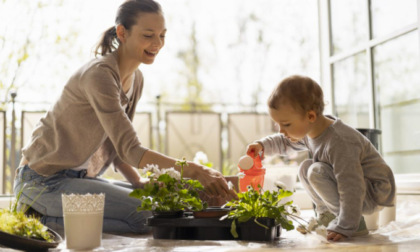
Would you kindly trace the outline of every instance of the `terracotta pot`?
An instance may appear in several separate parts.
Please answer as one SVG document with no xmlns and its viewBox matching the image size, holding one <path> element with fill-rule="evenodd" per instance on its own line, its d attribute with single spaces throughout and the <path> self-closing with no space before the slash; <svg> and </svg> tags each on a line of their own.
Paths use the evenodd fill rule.
<svg viewBox="0 0 420 252">
<path fill-rule="evenodd" d="M 227 214 L 231 210 L 229 209 L 217 207 L 210 207 L 202 211 L 194 211 L 193 214 L 194 218 L 219 218 Z"/>
</svg>

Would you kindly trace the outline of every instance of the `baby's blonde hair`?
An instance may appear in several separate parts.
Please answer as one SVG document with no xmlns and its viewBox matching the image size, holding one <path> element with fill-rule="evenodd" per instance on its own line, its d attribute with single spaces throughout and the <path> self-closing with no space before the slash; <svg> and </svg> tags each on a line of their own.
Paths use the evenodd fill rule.
<svg viewBox="0 0 420 252">
<path fill-rule="evenodd" d="M 305 113 L 311 110 L 315 111 L 317 115 L 322 115 L 324 108 L 324 103 L 323 92 L 319 84 L 310 78 L 305 76 L 295 75 L 283 79 L 273 91 L 268 99 L 268 104 L 269 108 L 277 110 L 281 105 L 288 104 L 292 106 L 295 109 L 304 113 Z"/>
</svg>

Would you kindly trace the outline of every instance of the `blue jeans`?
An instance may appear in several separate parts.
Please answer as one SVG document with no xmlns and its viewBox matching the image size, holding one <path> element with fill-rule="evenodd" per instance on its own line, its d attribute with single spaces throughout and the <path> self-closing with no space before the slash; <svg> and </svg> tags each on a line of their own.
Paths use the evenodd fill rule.
<svg viewBox="0 0 420 252">
<path fill-rule="evenodd" d="M 128 196 L 132 189 L 130 184 L 122 182 L 118 183 L 113 183 L 104 179 L 86 177 L 86 170 L 77 171 L 73 170 L 64 170 L 48 177 L 41 176 L 26 165 L 17 169 L 14 185 L 14 191 L 16 196 L 21 190 L 22 192 L 19 202 L 29 205 L 32 204 L 32 208 L 42 214 L 41 222 L 45 225 L 57 231 L 63 230 L 64 226 L 61 195 L 73 193 L 76 194 L 84 194 L 89 193 L 93 194 L 104 193 L 105 197 L 103 232 L 123 234 L 124 233 L 147 233 L 151 231 L 150 227 L 146 226 L 146 219 L 151 216 L 151 212 L 147 211 L 137 212 L 136 208 L 142 203 L 139 200 Z"/>
</svg>

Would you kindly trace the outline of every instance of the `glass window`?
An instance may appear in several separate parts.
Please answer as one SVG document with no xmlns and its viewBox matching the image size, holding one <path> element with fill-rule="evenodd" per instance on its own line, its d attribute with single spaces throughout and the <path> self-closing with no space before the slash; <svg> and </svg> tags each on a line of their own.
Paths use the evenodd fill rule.
<svg viewBox="0 0 420 252">
<path fill-rule="evenodd" d="M 335 63 L 333 66 L 334 78 L 333 76 L 334 86 L 334 103 L 338 117 L 344 122 L 355 128 L 369 128 L 369 107 L 370 93 L 367 76 L 366 53 L 360 53 L 356 55 Z"/>
<path fill-rule="evenodd" d="M 419 128 L 420 122 L 420 59 L 418 31 L 415 31 L 378 46 L 374 48 L 375 81 L 378 91 L 378 100 L 377 107 L 379 108 L 381 129 L 382 129 L 382 149 L 384 157 L 394 170 L 399 173 L 418 172 L 418 163 L 420 163 L 420 141 L 413 139 L 420 139 L 420 132 Z"/>
<path fill-rule="evenodd" d="M 371 0 L 372 24 L 372 33 L 373 37 L 379 37 L 388 34 L 405 26 L 417 22 L 417 0 L 404 0 L 403 3 L 399 0 Z"/>
<path fill-rule="evenodd" d="M 331 15 L 331 19 L 333 54 L 339 53 L 365 42 L 369 39 L 368 32 L 369 24 L 368 26 L 367 4 L 367 0 L 330 0 Z"/>
<path fill-rule="evenodd" d="M 375 83 L 376 83 L 379 89 L 379 97 L 381 102 L 381 106 L 393 105 L 420 97 L 420 63 L 418 31 L 415 31 L 378 46 L 374 48 Z"/>
<path fill-rule="evenodd" d="M 419 128 L 420 122 L 420 99 L 414 102 L 400 105 L 399 106 L 381 107 L 382 153 L 384 158 L 396 174 L 397 173 L 419 173 L 420 153 L 420 142 L 417 140 L 420 139 L 420 132 Z"/>
</svg>

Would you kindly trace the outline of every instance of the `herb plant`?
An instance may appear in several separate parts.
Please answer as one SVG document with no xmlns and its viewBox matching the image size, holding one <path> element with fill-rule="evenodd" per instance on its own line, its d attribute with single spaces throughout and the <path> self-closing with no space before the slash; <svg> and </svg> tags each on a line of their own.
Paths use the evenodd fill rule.
<svg viewBox="0 0 420 252">
<path fill-rule="evenodd" d="M 293 201 L 289 201 L 285 203 L 282 203 L 282 199 L 292 195 L 294 193 L 279 188 L 278 191 L 262 191 L 261 187 L 260 185 L 258 191 L 249 186 L 247 192 L 238 193 L 238 200 L 232 200 L 225 204 L 224 207 L 230 207 L 233 209 L 219 220 L 228 219 L 232 219 L 231 233 L 236 238 L 238 238 L 236 227 L 237 223 L 246 222 L 252 219 L 255 223 L 264 228 L 268 229 L 268 227 L 258 222 L 258 218 L 266 217 L 274 219 L 276 224 L 281 224 L 281 227 L 289 231 L 295 228 L 294 227 L 292 220 L 297 220 L 299 212 L 298 208 L 293 205 Z"/>
<path fill-rule="evenodd" d="M 47 230 L 49 229 L 42 224 L 39 220 L 33 217 L 29 217 L 25 215 L 23 211 L 14 212 L 7 209 L 0 209 L 0 230 L 7 233 L 28 238 L 40 239 L 49 242 L 53 242 L 51 235 Z"/>
<path fill-rule="evenodd" d="M 21 210 L 17 210 L 17 203 L 21 195 L 22 189 L 18 194 L 14 203 L 7 209 L 0 209 L 0 231 L 19 236 L 23 237 L 43 240 L 49 242 L 53 242 L 53 235 L 48 232 L 48 228 L 41 223 L 37 218 L 33 216 L 29 216 L 25 215 L 26 210 L 31 206 L 29 206 Z"/>
<path fill-rule="evenodd" d="M 134 189 L 130 194 L 131 197 L 137 198 L 141 201 L 141 205 L 137 209 L 138 211 L 145 210 L 149 210 L 159 212 L 177 211 L 182 210 L 200 211 L 207 208 L 207 203 L 202 201 L 199 196 L 199 192 L 204 190 L 204 188 L 198 180 L 187 179 L 183 178 L 183 168 L 188 165 L 185 158 L 176 162 L 176 165 L 181 166 L 181 173 L 172 168 L 166 169 L 160 169 L 154 165 L 149 165 L 142 171 L 148 180 L 149 178 L 149 183 L 146 183 L 143 188 Z"/>
</svg>

